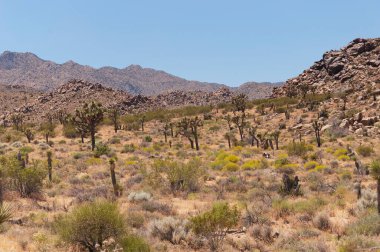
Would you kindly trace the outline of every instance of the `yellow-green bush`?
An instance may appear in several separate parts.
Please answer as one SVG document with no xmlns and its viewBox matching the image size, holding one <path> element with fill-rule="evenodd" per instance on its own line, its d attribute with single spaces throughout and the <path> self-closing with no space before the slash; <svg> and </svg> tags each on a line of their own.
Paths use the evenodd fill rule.
<svg viewBox="0 0 380 252">
<path fill-rule="evenodd" d="M 262 165 L 260 160 L 251 160 L 246 162 L 240 167 L 244 170 L 258 169 L 261 168 L 261 164 Z"/>
<path fill-rule="evenodd" d="M 334 155 L 334 156 L 338 157 L 343 155 L 347 155 L 348 151 L 346 149 L 342 148 L 335 150 Z"/>
<path fill-rule="evenodd" d="M 275 168 L 280 168 L 284 166 L 285 165 L 289 164 L 291 162 L 288 159 L 288 155 L 284 154 L 280 154 L 276 160 L 275 160 L 274 164 Z"/>
<path fill-rule="evenodd" d="M 230 162 L 225 165 L 224 166 L 222 170 L 224 171 L 233 172 L 234 172 L 239 170 L 239 165 L 238 165 L 235 163 Z"/>
<path fill-rule="evenodd" d="M 374 151 L 372 147 L 370 146 L 359 146 L 356 150 L 358 153 L 364 157 L 369 157 L 373 152 L 374 154 Z"/>
<path fill-rule="evenodd" d="M 229 155 L 227 156 L 226 156 L 224 160 L 228 162 L 236 163 L 241 159 L 235 155 Z"/>
<path fill-rule="evenodd" d="M 346 155 L 340 155 L 339 157 L 338 155 L 338 160 L 342 161 L 346 161 L 350 160 L 350 157 Z"/>
<path fill-rule="evenodd" d="M 306 162 L 304 165 L 304 168 L 308 170 L 314 169 L 315 167 L 319 165 L 319 163 L 315 161 L 308 161 L 310 162 Z"/>
</svg>

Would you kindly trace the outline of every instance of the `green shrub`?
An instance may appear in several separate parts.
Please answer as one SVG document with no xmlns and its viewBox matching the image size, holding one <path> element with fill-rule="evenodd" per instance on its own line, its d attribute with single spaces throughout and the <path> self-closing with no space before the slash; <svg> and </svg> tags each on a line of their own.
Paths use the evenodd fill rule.
<svg viewBox="0 0 380 252">
<path fill-rule="evenodd" d="M 127 144 L 123 146 L 122 154 L 123 153 L 131 153 L 135 151 L 136 147 L 132 144 Z"/>
<path fill-rule="evenodd" d="M 342 148 L 339 149 L 338 149 L 334 152 L 334 156 L 338 157 L 343 155 L 347 155 L 348 151 L 346 149 Z"/>
<path fill-rule="evenodd" d="M 124 236 L 125 232 L 125 228 L 124 219 L 115 203 L 109 203 L 111 202 L 97 200 L 97 201 L 83 204 L 74 208 L 72 212 L 58 218 L 55 223 L 56 230 L 62 239 L 66 242 L 83 246 L 90 251 L 96 251 L 95 249 L 97 244 L 102 245 L 104 241 L 112 237 L 113 238 L 117 239 Z"/>
<path fill-rule="evenodd" d="M 235 155 L 229 155 L 225 157 L 224 160 L 228 162 L 236 163 L 240 160 L 239 157 L 238 157 Z"/>
<path fill-rule="evenodd" d="M 1 205 L 0 206 L 0 226 L 5 222 L 9 220 L 10 218 L 11 220 L 12 214 L 13 216 L 12 212 L 13 213 L 12 208 L 10 208 L 10 207 L 3 204 Z"/>
<path fill-rule="evenodd" d="M 64 124 L 63 131 L 63 135 L 67 138 L 73 139 L 74 138 L 80 137 L 80 135 L 77 131 L 74 125 L 70 123 L 69 123 L 65 125 Z"/>
<path fill-rule="evenodd" d="M 222 170 L 225 171 L 230 172 L 234 172 L 239 170 L 239 165 L 235 164 L 237 163 L 228 162 L 228 163 L 224 165 Z"/>
<path fill-rule="evenodd" d="M 152 142 L 152 137 L 150 136 L 145 136 L 144 139 L 145 142 Z"/>
<path fill-rule="evenodd" d="M 312 146 L 307 144 L 304 142 L 294 142 L 286 146 L 286 148 L 288 155 L 293 156 L 305 156 L 305 154 L 309 151 L 313 150 L 313 148 Z"/>
<path fill-rule="evenodd" d="M 364 157 L 369 157 L 373 152 L 374 154 L 374 151 L 372 147 L 370 146 L 359 146 L 356 150 L 358 153 Z"/>
<path fill-rule="evenodd" d="M 149 252 L 151 251 L 149 246 L 147 242 L 142 238 L 136 235 L 129 235 L 125 237 L 120 241 L 120 242 L 122 249 L 123 247 L 123 252 Z"/>
<path fill-rule="evenodd" d="M 206 238 L 209 243 L 211 250 L 213 251 L 217 250 L 220 246 L 224 238 L 229 230 L 237 225 L 239 218 L 240 214 L 236 206 L 231 207 L 226 203 L 215 203 L 210 211 L 205 212 L 198 215 L 190 219 L 190 226 L 194 233 L 199 236 Z"/>
<path fill-rule="evenodd" d="M 246 162 L 240 167 L 244 170 L 251 170 L 263 168 L 262 166 L 262 162 L 259 160 L 251 160 Z"/>
<path fill-rule="evenodd" d="M 339 157 L 338 155 L 338 160 L 342 161 L 346 161 L 350 160 L 350 157 L 346 155 L 340 155 Z"/>
<path fill-rule="evenodd" d="M 304 164 L 304 168 L 308 170 L 314 169 L 315 167 L 319 165 L 319 163 L 315 161 L 310 161 Z"/>
<path fill-rule="evenodd" d="M 274 163 L 276 169 L 277 168 L 281 168 L 286 165 L 290 163 L 289 158 L 288 160 L 288 155 L 284 154 L 280 154 L 282 155 L 279 155 L 277 159 L 276 159 Z"/>
<path fill-rule="evenodd" d="M 25 147 L 21 147 L 20 150 L 21 154 L 28 154 L 34 151 L 34 149 L 32 147 L 28 146 L 23 146 Z"/>
<path fill-rule="evenodd" d="M 359 218 L 358 220 L 347 227 L 347 233 L 351 235 L 357 234 L 369 236 L 376 236 L 380 235 L 380 215 L 379 215 L 375 212 L 365 215 Z"/>
<path fill-rule="evenodd" d="M 111 150 L 108 146 L 108 145 L 102 143 L 98 143 L 96 146 L 94 153 L 94 157 L 98 158 L 103 155 L 110 156 Z"/>
</svg>

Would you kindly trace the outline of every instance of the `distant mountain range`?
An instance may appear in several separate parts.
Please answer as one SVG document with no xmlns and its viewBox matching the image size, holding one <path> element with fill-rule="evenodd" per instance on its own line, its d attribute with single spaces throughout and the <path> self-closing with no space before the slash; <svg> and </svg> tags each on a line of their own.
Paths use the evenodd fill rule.
<svg viewBox="0 0 380 252">
<path fill-rule="evenodd" d="M 245 93 L 251 98 L 262 98 L 271 95 L 273 87 L 282 85 L 282 83 L 262 83 L 250 82 L 243 84 L 239 87 L 229 87 L 223 84 L 192 81 L 181 78 L 162 71 L 155 70 L 150 68 L 144 68 L 138 65 L 131 65 L 125 68 L 121 69 L 110 67 L 95 68 L 88 66 L 81 65 L 72 61 L 69 61 L 63 64 L 58 64 L 54 62 L 42 59 L 32 53 L 22 53 L 5 51 L 0 56 L 0 83 L 4 85 L 19 85 L 43 91 L 50 91 L 72 79 L 79 79 L 95 83 L 100 83 L 106 87 L 126 91 L 133 95 L 141 94 L 148 96 L 156 95 L 176 91 L 193 91 L 197 90 L 207 92 L 214 92 L 221 88 L 229 88 L 232 92 Z"/>
</svg>

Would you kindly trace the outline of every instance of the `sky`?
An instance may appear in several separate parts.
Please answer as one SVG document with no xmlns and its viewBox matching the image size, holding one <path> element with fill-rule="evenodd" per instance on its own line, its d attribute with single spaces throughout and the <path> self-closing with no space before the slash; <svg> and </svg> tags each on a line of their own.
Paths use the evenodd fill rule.
<svg viewBox="0 0 380 252">
<path fill-rule="evenodd" d="M 322 57 L 324 52 L 342 47 L 357 37 L 380 37 L 380 0 L 372 0 L 232 0 L 87 0 L 0 0 L 0 51 L 33 52 L 41 58 L 61 63 L 72 60 L 78 63 L 95 67 L 110 66 L 121 68 L 134 64 L 161 70 L 187 79 L 221 83 L 234 86 L 250 81 L 284 81 L 301 73 Z"/>
</svg>

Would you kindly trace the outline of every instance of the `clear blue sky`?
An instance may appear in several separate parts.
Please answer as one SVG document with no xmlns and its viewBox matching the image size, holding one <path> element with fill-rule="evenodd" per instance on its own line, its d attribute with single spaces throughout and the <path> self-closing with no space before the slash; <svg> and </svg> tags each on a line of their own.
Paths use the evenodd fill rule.
<svg viewBox="0 0 380 252">
<path fill-rule="evenodd" d="M 127 0 L 122 1 L 102 0 L 60 0 L 0 0 L 0 51 L 8 50 L 21 52 L 30 51 L 43 58 L 62 63 L 71 59 L 79 63 L 97 67 L 107 65 L 122 68 L 132 64 L 136 64 L 161 70 L 189 79 L 237 85 L 247 81 L 283 81 L 300 73 L 321 57 L 324 52 L 331 49 L 338 49 L 356 37 L 380 37 L 380 0 L 263 0 L 259 1 L 253 0 Z"/>
</svg>

